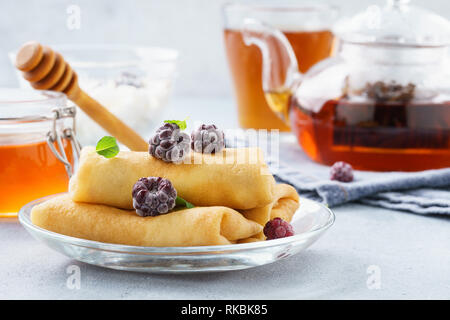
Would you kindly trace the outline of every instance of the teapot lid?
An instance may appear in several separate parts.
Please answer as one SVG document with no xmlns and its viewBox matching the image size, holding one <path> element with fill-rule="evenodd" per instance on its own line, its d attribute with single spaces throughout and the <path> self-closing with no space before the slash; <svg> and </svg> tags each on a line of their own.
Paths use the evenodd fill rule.
<svg viewBox="0 0 450 320">
<path fill-rule="evenodd" d="M 343 41 L 360 44 L 424 47 L 446 46 L 450 44 L 450 22 L 445 18 L 425 9 L 410 4 L 408 0 L 388 0 L 386 5 L 382 7 L 375 5 L 370 6 L 364 11 L 348 19 L 341 20 L 336 26 L 334 31 Z"/>
</svg>

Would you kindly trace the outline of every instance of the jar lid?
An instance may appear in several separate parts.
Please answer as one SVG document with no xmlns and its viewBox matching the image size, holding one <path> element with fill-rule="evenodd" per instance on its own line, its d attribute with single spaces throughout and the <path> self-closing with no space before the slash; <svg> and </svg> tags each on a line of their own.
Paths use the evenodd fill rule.
<svg viewBox="0 0 450 320">
<path fill-rule="evenodd" d="M 58 92 L 39 90 L 8 88 L 0 88 L 0 120 L 12 120 L 16 119 L 33 120 L 43 119 L 52 117 L 52 110 L 56 108 L 62 108 L 66 106 L 66 95 L 62 93 Z"/>
<path fill-rule="evenodd" d="M 430 11 L 410 4 L 410 0 L 388 0 L 386 5 L 382 7 L 375 5 L 369 6 L 365 11 L 358 14 L 349 19 L 342 20 L 336 25 L 335 32 L 343 41 L 348 42 L 362 44 L 425 47 L 446 46 L 450 44 L 450 21 Z"/>
</svg>

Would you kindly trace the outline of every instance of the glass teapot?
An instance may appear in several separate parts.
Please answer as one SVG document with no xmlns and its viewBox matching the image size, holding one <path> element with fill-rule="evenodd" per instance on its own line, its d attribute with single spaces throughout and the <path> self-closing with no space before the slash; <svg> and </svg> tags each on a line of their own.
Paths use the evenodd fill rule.
<svg viewBox="0 0 450 320">
<path fill-rule="evenodd" d="M 262 22 L 249 18 L 244 21 L 243 31 L 246 44 L 258 46 L 263 56 L 262 85 L 268 103 L 274 112 L 290 125 L 303 149 L 310 158 L 324 164 L 330 165 L 337 161 L 346 161 L 358 169 L 381 171 L 413 171 L 450 166 L 450 57 L 448 51 L 450 43 L 450 22 L 442 17 L 423 9 L 410 5 L 408 0 L 391 0 L 383 7 L 371 6 L 365 11 L 337 24 L 335 30 L 340 42 L 336 55 L 318 63 L 305 74 L 299 72 L 293 50 L 282 32 Z"/>
</svg>

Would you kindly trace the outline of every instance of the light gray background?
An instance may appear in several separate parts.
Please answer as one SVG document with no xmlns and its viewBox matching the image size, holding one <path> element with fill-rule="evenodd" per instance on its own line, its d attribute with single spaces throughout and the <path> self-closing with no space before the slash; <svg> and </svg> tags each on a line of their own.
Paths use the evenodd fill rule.
<svg viewBox="0 0 450 320">
<path fill-rule="evenodd" d="M 17 80 L 6 54 L 8 51 L 18 48 L 23 42 L 34 39 L 47 44 L 66 43 L 121 43 L 162 46 L 175 48 L 180 51 L 179 70 L 175 94 L 179 96 L 205 96 L 226 97 L 232 94 L 230 80 L 223 45 L 221 7 L 225 0 L 21 0 L 17 1 L 0 0 L 0 86 L 17 86 Z M 308 2 L 339 4 L 345 16 L 362 10 L 371 4 L 383 4 L 385 0 L 317 0 Z M 412 3 L 429 8 L 450 19 L 450 0 L 413 0 Z M 68 16 L 67 9 L 71 5 L 78 5 L 81 10 L 81 28 L 77 30 L 69 30 L 66 25 Z M 299 0 L 291 2 L 308 3 L 306 1 Z"/>
<path fill-rule="evenodd" d="M 425 216 L 373 207 L 353 203 L 333 208 L 336 215 L 336 222 L 318 241 L 305 251 L 275 263 L 247 270 L 215 273 L 176 275 L 161 275 L 115 271 L 78 262 L 52 250 L 33 238 L 16 220 L 0 219 L 0 299 L 203 299 L 450 299 L 450 221 L 447 217 Z M 227 120 L 226 113 L 227 99 L 184 99 L 176 100 L 176 106 L 187 106 L 192 113 L 193 118 L 199 118 L 209 105 L 222 111 L 214 113 L 214 123 L 221 119 L 221 125 L 228 127 L 233 125 L 235 113 Z M 284 150 L 290 150 L 286 160 L 299 162 L 308 166 L 309 161 L 299 148 L 295 139 L 285 138 L 280 147 Z M 66 285 L 73 271 L 67 269 L 73 265 L 80 267 L 80 289 L 74 289 Z"/>
<path fill-rule="evenodd" d="M 85 264 L 66 257 L 52 250 L 32 237 L 15 219 L 0 219 L 0 299 L 232 299 L 450 299 L 450 220 L 446 217 L 426 216 L 351 203 L 333 209 L 336 215 L 336 222 L 320 239 L 304 252 L 272 264 L 247 270 L 208 274 L 174 275 L 156 275 L 115 271 Z M 224 128 L 236 127 L 236 111 L 231 107 L 230 98 L 195 98 L 177 97 L 174 101 L 173 115 L 180 114 L 184 107 L 193 119 L 203 119 L 208 114 L 208 120 Z M 287 161 L 294 161 L 302 168 L 310 166 L 309 161 L 293 137 L 280 138 L 280 150 L 288 151 Z M 66 287 L 69 276 L 67 268 L 74 265 L 80 268 L 81 281 L 79 290 Z M 373 286 L 373 266 L 377 269 L 379 288 Z"/>
<path fill-rule="evenodd" d="M 15 220 L 2 219 L 0 226 L 0 299 L 109 299 L 189 299 L 193 298 L 226 299 L 434 299 L 450 299 L 450 264 L 449 219 L 424 216 L 349 203 L 335 209 L 337 219 L 335 225 L 315 244 L 303 253 L 273 264 L 250 270 L 215 274 L 168 276 L 138 274 L 108 270 L 77 262 L 56 253 L 31 237 Z M 169 46 L 180 51 L 179 75 L 176 88 L 173 113 L 174 117 L 187 109 L 192 119 L 211 121 L 225 128 L 237 127 L 236 110 L 232 107 L 231 84 L 224 54 L 220 10 L 222 0 L 160 0 L 93 0 L 74 1 L 60 0 L 18 1 L 0 0 L 0 86 L 17 86 L 15 75 L 5 54 L 31 38 L 46 43 L 121 43 Z M 81 30 L 69 31 L 66 26 L 66 9 L 71 4 L 79 5 L 82 11 Z M 415 0 L 416 4 L 425 5 L 450 19 L 450 0 Z M 67 288 L 67 266 L 79 265 L 81 273 L 81 288 L 73 291 Z M 345 13 L 350 14 L 378 1 L 358 0 L 328 1 L 343 5 Z M 369 266 L 378 266 L 381 271 L 381 288 L 375 291 L 367 286 Z M 282 148 L 300 153 L 298 162 L 307 161 L 295 141 Z"/>
</svg>

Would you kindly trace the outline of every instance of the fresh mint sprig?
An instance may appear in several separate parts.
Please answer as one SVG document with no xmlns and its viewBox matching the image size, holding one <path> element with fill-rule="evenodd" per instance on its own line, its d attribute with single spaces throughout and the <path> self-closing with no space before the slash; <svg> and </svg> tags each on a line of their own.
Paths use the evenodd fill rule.
<svg viewBox="0 0 450 320">
<path fill-rule="evenodd" d="M 176 207 L 185 207 L 189 209 L 192 208 L 196 207 L 191 203 L 187 201 L 182 198 L 177 196 L 176 200 L 175 204 L 176 202 Z"/>
<path fill-rule="evenodd" d="M 100 139 L 97 143 L 96 148 L 96 152 L 100 155 L 104 156 L 106 158 L 112 158 L 116 156 L 119 152 L 120 150 L 115 137 L 109 136 L 104 136 L 104 137 Z"/>
<path fill-rule="evenodd" d="M 187 128 L 187 124 L 186 122 L 187 118 L 184 120 L 164 120 L 164 123 L 173 123 L 177 125 L 178 125 L 178 126 L 181 130 L 185 130 Z"/>
</svg>

